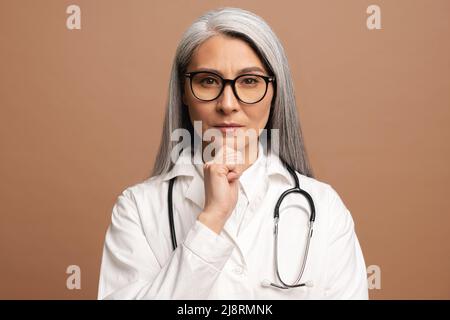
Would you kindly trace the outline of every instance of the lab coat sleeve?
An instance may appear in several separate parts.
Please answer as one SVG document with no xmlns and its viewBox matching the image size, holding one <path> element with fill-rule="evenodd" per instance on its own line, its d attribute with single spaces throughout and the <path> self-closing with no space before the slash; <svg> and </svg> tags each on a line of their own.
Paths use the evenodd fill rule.
<svg viewBox="0 0 450 320">
<path fill-rule="evenodd" d="M 112 220 L 105 237 L 99 284 L 98 299 L 206 299 L 219 274 L 230 256 L 234 247 L 231 241 L 213 231 L 197 220 L 189 231 L 184 240 L 171 255 L 169 260 L 164 265 L 160 265 L 146 238 L 142 228 L 135 200 L 127 188 L 119 197 L 112 211 Z"/>
<path fill-rule="evenodd" d="M 326 292 L 328 299 L 368 299 L 368 289 L 366 269 L 365 263 L 360 245 L 354 227 L 354 222 L 349 211 L 335 190 L 331 188 L 330 224 L 329 227 L 327 277 L 327 288 Z"/>
</svg>

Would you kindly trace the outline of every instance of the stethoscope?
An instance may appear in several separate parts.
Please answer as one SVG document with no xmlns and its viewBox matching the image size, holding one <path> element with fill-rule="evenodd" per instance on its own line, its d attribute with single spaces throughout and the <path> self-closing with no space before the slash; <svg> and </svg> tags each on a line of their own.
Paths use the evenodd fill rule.
<svg viewBox="0 0 450 320">
<path fill-rule="evenodd" d="M 295 187 L 289 189 L 283 192 L 276 203 L 274 210 L 274 251 L 276 275 L 281 284 L 281 285 L 272 282 L 266 279 L 261 282 L 262 286 L 267 287 L 272 287 L 282 289 L 289 289 L 299 287 L 312 287 L 313 285 L 311 281 L 300 282 L 305 269 L 311 239 L 313 232 L 313 226 L 316 214 L 315 211 L 315 206 L 312 198 L 309 193 L 301 189 L 298 178 L 294 170 L 290 166 L 285 163 L 286 167 L 294 179 L 295 183 Z M 279 209 L 284 198 L 291 193 L 298 193 L 305 197 L 309 205 L 311 213 L 309 217 L 309 222 L 308 231 L 306 235 L 306 243 L 304 251 L 304 257 L 299 275 L 297 279 L 293 284 L 289 284 L 283 281 L 280 275 L 278 259 L 278 225 L 280 217 L 279 213 Z M 177 248 L 177 243 L 173 215 L 173 210 L 172 195 L 173 187 L 176 177 L 174 177 L 169 182 L 168 195 L 169 221 L 173 251 Z"/>
</svg>

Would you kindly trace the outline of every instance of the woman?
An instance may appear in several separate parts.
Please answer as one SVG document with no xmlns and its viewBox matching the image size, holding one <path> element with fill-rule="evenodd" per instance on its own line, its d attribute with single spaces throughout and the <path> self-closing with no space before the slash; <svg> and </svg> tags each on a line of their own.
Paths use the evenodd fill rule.
<svg viewBox="0 0 450 320">
<path fill-rule="evenodd" d="M 184 35 L 177 49 L 171 76 L 169 96 L 160 148 L 151 178 L 128 188 L 119 196 L 112 213 L 112 221 L 106 235 L 102 262 L 98 298 L 107 299 L 368 299 L 365 263 L 354 229 L 352 217 L 335 190 L 329 185 L 313 178 L 299 126 L 291 76 L 283 47 L 269 26 L 255 14 L 236 8 L 224 8 L 208 12 L 193 23 Z M 298 192 L 287 195 L 280 206 L 276 237 L 274 215 L 275 205 L 283 192 L 295 186 L 297 178 L 300 186 L 311 198 Z M 189 134 L 191 140 L 181 146 L 175 138 L 180 132 Z M 236 139 L 251 130 L 259 135 L 245 135 L 243 140 Z M 212 130 L 216 135 L 205 137 Z"/>
</svg>

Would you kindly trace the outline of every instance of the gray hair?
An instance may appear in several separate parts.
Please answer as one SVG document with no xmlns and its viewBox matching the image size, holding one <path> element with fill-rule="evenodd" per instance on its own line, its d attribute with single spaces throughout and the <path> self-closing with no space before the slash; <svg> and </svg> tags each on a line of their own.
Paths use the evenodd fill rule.
<svg viewBox="0 0 450 320">
<path fill-rule="evenodd" d="M 163 174 L 171 170 L 174 164 L 171 160 L 171 152 L 177 142 L 170 139 L 172 130 L 182 128 L 187 129 L 191 134 L 195 134 L 189 117 L 188 110 L 183 104 L 182 97 L 185 79 L 184 75 L 190 62 L 191 56 L 197 47 L 212 36 L 220 34 L 241 39 L 250 45 L 255 51 L 268 71 L 276 77 L 274 95 L 266 128 L 268 132 L 267 138 L 270 144 L 270 129 L 279 129 L 279 151 L 278 155 L 283 162 L 303 175 L 314 177 L 307 155 L 298 118 L 292 78 L 284 50 L 279 40 L 268 24 L 260 17 L 253 13 L 242 9 L 226 7 L 209 11 L 197 19 L 187 30 L 183 35 L 177 48 L 172 68 L 168 94 L 168 98 L 160 146 L 151 176 Z"/>
</svg>

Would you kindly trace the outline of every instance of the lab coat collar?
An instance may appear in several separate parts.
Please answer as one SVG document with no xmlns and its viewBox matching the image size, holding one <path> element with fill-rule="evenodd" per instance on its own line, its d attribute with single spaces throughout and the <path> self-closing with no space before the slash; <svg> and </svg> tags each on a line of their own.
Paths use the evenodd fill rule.
<svg viewBox="0 0 450 320">
<path fill-rule="evenodd" d="M 187 176 L 194 177 L 199 174 L 195 166 L 202 166 L 199 164 L 195 165 L 193 159 L 196 159 L 196 162 L 203 160 L 197 160 L 199 155 L 198 151 L 195 152 L 194 158 L 192 158 L 192 153 L 190 147 L 183 149 L 183 150 L 170 170 L 162 176 L 162 180 L 165 181 L 169 180 L 175 177 L 182 176 Z"/>
<path fill-rule="evenodd" d="M 274 179 L 274 178 L 278 177 L 285 181 L 285 182 L 289 183 L 292 181 L 292 177 L 288 170 L 286 168 L 284 164 L 276 153 L 272 152 L 269 152 L 266 163 L 267 172 L 268 176 L 269 176 Z"/>
<path fill-rule="evenodd" d="M 192 178 L 185 192 L 185 198 L 189 199 L 201 208 L 204 207 L 205 200 L 203 180 L 203 163 L 201 155 L 201 147 L 197 147 L 194 153 L 194 157 L 192 158 L 190 146 L 182 152 L 171 170 L 162 177 L 164 181 L 172 179 L 173 177 L 184 176 L 190 177 Z M 289 184 L 291 180 L 290 174 L 285 167 L 279 157 L 279 156 L 271 152 L 267 153 L 267 148 L 260 143 L 258 144 L 259 152 L 257 161 L 262 162 L 258 164 L 255 162 L 254 164 L 266 166 L 266 173 L 269 181 L 277 178 L 282 178 Z M 252 203 L 255 199 L 256 195 L 260 190 L 254 186 L 255 181 L 243 177 L 242 181 L 240 181 L 250 203 Z M 252 168 L 253 165 L 246 170 L 254 170 L 257 168 Z M 247 172 L 246 176 L 251 176 L 251 172 Z M 192 160 L 196 158 L 196 162 Z"/>
</svg>

